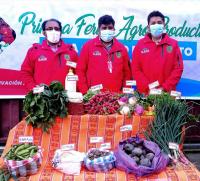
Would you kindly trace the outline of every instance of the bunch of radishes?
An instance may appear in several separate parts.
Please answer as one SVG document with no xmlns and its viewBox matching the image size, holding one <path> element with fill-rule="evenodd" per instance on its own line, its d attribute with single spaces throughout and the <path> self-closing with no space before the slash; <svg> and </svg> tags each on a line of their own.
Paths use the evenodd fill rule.
<svg viewBox="0 0 200 181">
<path fill-rule="evenodd" d="M 119 95 L 117 93 L 107 92 L 100 92 L 92 97 L 88 102 L 84 104 L 85 110 L 86 113 L 91 114 L 98 114 L 102 115 L 113 114 L 117 112 L 119 108 L 120 107 L 118 103 Z"/>
<path fill-rule="evenodd" d="M 120 106 L 119 110 L 120 114 L 125 115 L 130 115 L 134 112 L 136 113 L 134 114 L 141 115 L 142 115 L 144 111 L 143 105 L 142 107 L 137 101 L 137 98 L 133 95 L 123 95 L 118 101 L 118 103 Z"/>
</svg>

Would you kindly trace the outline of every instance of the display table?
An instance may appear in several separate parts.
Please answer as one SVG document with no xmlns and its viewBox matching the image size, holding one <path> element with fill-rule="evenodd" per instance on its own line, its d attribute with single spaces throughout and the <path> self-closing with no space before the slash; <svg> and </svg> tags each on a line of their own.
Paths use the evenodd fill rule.
<svg viewBox="0 0 200 181">
<path fill-rule="evenodd" d="M 141 177 L 136 177 L 132 174 L 127 174 L 123 171 L 117 170 L 119 169 L 114 169 L 107 173 L 101 173 L 89 172 L 83 167 L 79 176 L 74 176 L 63 174 L 55 170 L 51 165 L 51 161 L 54 155 L 54 151 L 64 144 L 74 143 L 76 150 L 83 152 L 87 152 L 88 149 L 100 146 L 100 143 L 90 143 L 90 137 L 104 137 L 104 142 L 110 142 L 112 146 L 112 149 L 116 148 L 120 140 L 125 139 L 131 136 L 134 136 L 138 133 L 140 137 L 144 137 L 142 133 L 147 127 L 149 122 L 153 120 L 153 117 L 149 116 L 134 116 L 130 118 L 119 115 L 100 116 L 96 115 L 85 115 L 83 116 L 69 116 L 63 119 L 59 118 L 56 118 L 56 124 L 51 128 L 50 133 L 44 133 L 38 128 L 33 129 L 32 126 L 28 126 L 24 120 L 19 123 L 10 131 L 6 146 L 3 155 L 7 152 L 12 144 L 17 144 L 19 136 L 33 136 L 35 145 L 40 145 L 43 149 L 43 160 L 42 165 L 39 172 L 36 174 L 26 178 L 23 180 L 39 181 L 37 180 L 44 181 L 62 181 L 60 180 L 67 181 L 96 181 L 105 181 L 103 180 L 112 181 L 121 181 L 125 180 L 130 181 L 151 181 L 155 180 L 160 181 L 200 181 L 200 174 L 198 170 L 191 164 L 187 166 L 182 166 L 176 169 L 170 168 L 169 167 L 165 170 L 158 174 L 154 174 L 149 176 Z M 120 127 L 128 124 L 132 124 L 134 130 L 127 132 L 120 132 Z M 0 166 L 3 161 L 1 157 Z"/>
</svg>

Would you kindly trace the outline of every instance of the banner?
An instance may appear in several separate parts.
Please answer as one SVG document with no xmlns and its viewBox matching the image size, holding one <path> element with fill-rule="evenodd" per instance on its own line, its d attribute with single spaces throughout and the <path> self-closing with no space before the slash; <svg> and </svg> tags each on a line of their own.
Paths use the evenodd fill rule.
<svg viewBox="0 0 200 181">
<path fill-rule="evenodd" d="M 147 19 L 148 14 L 154 10 L 158 10 L 165 15 L 166 31 L 170 36 L 178 41 L 184 60 L 184 71 L 180 82 L 177 87 L 178 91 L 182 92 L 183 97 L 195 99 L 200 99 L 200 13 L 199 9 L 200 5 L 200 0 L 175 0 L 177 1 L 170 0 L 166 1 L 160 0 L 126 0 L 122 1 L 118 0 L 86 0 L 76 0 L 72 1 L 68 0 L 42 0 L 38 1 L 34 0 L 2 0 L 0 8 L 0 18 L 9 26 L 11 39 L 9 42 L 2 38 L 6 35 L 0 31 L 0 96 L 15 97 L 19 97 L 28 93 L 20 76 L 20 71 L 21 65 L 29 48 L 35 43 L 41 42 L 44 37 L 42 34 L 41 24 L 45 19 L 55 18 L 62 22 L 62 37 L 65 42 L 73 44 L 79 54 L 82 46 L 86 41 L 97 36 L 98 30 L 98 20 L 100 16 L 107 14 L 112 15 L 115 20 L 116 37 L 127 47 L 130 58 L 133 50 L 138 40 L 142 38 L 146 33 Z"/>
</svg>

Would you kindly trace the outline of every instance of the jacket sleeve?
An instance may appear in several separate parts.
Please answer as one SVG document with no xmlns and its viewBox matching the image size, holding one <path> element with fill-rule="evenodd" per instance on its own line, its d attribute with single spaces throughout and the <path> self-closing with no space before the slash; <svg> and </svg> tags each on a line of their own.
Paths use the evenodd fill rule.
<svg viewBox="0 0 200 181">
<path fill-rule="evenodd" d="M 34 50 L 30 49 L 29 49 L 27 53 L 24 61 L 21 66 L 21 76 L 24 83 L 28 90 L 32 90 L 36 85 L 35 81 L 34 80 L 34 69 L 35 63 L 33 59 L 31 57 L 32 51 Z"/>
<path fill-rule="evenodd" d="M 87 80 L 87 70 L 88 66 L 89 52 L 89 48 L 87 44 L 85 44 L 84 46 L 83 44 L 82 50 L 81 50 L 77 65 L 76 72 L 78 76 L 78 90 L 82 93 L 84 94 L 87 93 L 88 89 Z"/>
<path fill-rule="evenodd" d="M 180 51 L 180 49 L 177 43 L 176 42 L 175 52 L 174 63 L 174 67 L 171 73 L 171 74 L 168 78 L 162 85 L 163 89 L 168 92 L 174 89 L 180 80 L 183 70 L 183 62 L 182 55 Z"/>
<path fill-rule="evenodd" d="M 130 59 L 127 51 L 125 47 L 124 55 L 125 54 L 124 58 L 123 67 L 123 86 L 125 87 L 126 86 L 126 82 L 127 80 L 131 80 L 132 78 L 131 72 L 131 68 Z"/>
<path fill-rule="evenodd" d="M 149 82 L 148 80 L 145 76 L 142 70 L 140 57 L 139 54 L 140 54 L 139 50 L 138 45 L 136 45 L 133 51 L 132 56 L 132 71 L 133 79 L 136 80 L 137 88 L 140 93 L 148 93 L 149 89 L 148 84 L 149 86 Z"/>
</svg>

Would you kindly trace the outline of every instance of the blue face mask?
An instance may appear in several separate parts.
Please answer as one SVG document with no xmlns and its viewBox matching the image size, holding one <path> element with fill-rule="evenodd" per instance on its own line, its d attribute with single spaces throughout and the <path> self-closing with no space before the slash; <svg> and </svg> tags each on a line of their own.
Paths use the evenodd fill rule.
<svg viewBox="0 0 200 181">
<path fill-rule="evenodd" d="M 150 25 L 150 32 L 153 37 L 160 37 L 162 34 L 164 30 L 164 25 L 162 24 L 153 24 L 155 25 Z"/>
<path fill-rule="evenodd" d="M 109 42 L 113 40 L 115 33 L 115 31 L 113 30 L 101 30 L 100 32 L 100 36 L 103 41 L 105 42 Z"/>
</svg>

